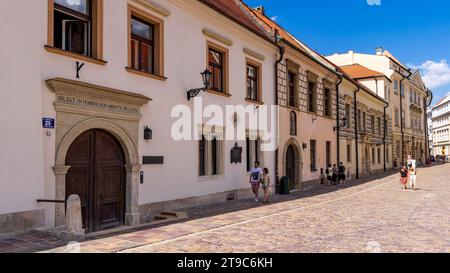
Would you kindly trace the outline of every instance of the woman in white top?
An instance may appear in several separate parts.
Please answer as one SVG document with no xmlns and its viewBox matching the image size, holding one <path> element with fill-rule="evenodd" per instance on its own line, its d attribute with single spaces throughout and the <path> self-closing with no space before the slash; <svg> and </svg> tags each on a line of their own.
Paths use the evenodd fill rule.
<svg viewBox="0 0 450 273">
<path fill-rule="evenodd" d="M 415 168 L 413 166 L 412 169 L 411 167 L 409 171 L 410 177 L 410 182 L 412 186 L 413 190 L 416 190 L 416 186 L 417 172 Z"/>
</svg>

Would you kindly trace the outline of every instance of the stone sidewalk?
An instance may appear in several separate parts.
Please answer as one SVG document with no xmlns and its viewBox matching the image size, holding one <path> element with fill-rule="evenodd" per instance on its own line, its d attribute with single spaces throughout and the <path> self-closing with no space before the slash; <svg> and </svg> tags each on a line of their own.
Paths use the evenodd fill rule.
<svg viewBox="0 0 450 273">
<path fill-rule="evenodd" d="M 76 251 L 87 252 L 353 252 L 388 251 L 437 251 L 450 252 L 449 232 L 450 185 L 441 181 L 446 181 L 445 173 L 450 169 L 450 164 L 420 170 L 419 177 L 421 190 L 415 192 L 401 190 L 397 175 L 373 177 L 350 183 L 346 186 L 322 187 L 307 191 L 294 193 L 290 196 L 276 196 L 271 204 L 265 205 L 249 200 L 234 201 L 211 206 L 187 209 L 190 219 L 174 224 L 91 239 L 76 245 Z M 0 252 L 27 252 L 36 251 L 59 252 L 70 252 L 63 242 L 31 234 L 27 234 L 6 240 L 0 240 Z M 440 186 L 444 190 L 436 191 Z"/>
</svg>

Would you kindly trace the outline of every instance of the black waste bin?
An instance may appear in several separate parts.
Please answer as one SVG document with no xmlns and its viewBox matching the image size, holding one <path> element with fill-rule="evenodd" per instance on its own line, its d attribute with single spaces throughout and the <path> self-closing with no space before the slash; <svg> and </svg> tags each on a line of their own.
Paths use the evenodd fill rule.
<svg viewBox="0 0 450 273">
<path fill-rule="evenodd" d="M 290 193 L 290 191 L 289 178 L 285 176 L 281 178 L 280 183 L 280 194 L 283 195 L 289 195 Z"/>
</svg>

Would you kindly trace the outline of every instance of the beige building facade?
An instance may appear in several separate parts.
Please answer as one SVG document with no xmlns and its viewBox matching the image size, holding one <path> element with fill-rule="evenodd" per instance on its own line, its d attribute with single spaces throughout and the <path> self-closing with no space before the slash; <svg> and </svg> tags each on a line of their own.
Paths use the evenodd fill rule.
<svg viewBox="0 0 450 273">
<path fill-rule="evenodd" d="M 427 145 L 426 128 L 426 103 L 429 93 L 422 80 L 419 71 L 415 70 L 411 70 L 402 64 L 387 50 L 378 49 L 376 54 L 366 54 L 356 53 L 352 51 L 344 54 L 337 54 L 326 57 L 331 61 L 341 66 L 360 65 L 365 67 L 380 74 L 356 79 L 390 104 L 386 111 L 393 121 L 390 124 L 391 129 L 389 133 L 392 140 L 392 159 L 395 166 L 399 166 L 406 161 L 409 155 L 419 161 L 425 162 Z M 381 77 L 386 79 L 379 80 Z"/>
</svg>

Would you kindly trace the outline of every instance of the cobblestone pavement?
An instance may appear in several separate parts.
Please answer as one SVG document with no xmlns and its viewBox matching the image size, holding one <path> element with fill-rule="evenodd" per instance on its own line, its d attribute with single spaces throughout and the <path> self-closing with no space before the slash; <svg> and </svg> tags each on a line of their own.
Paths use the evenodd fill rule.
<svg viewBox="0 0 450 273">
<path fill-rule="evenodd" d="M 418 175 L 419 191 L 402 190 L 397 174 L 352 184 L 345 187 L 320 188 L 295 194 L 289 197 L 276 197 L 270 205 L 256 204 L 249 200 L 230 202 L 218 205 L 199 208 L 188 209 L 191 220 L 154 228 L 97 238 L 71 246 L 70 250 L 85 252 L 123 252 L 127 253 L 146 252 L 217 252 L 221 253 L 236 252 L 280 252 L 284 253 L 323 252 L 450 252 L 450 182 L 447 176 L 450 170 L 450 165 L 443 165 L 419 170 Z M 68 252 L 67 247 L 55 245 L 56 241 L 44 248 L 48 252 Z M 27 248 L 15 249 L 11 247 L 5 251 L 25 251 Z M 5 241 L 0 240 L 0 252 Z"/>
</svg>

